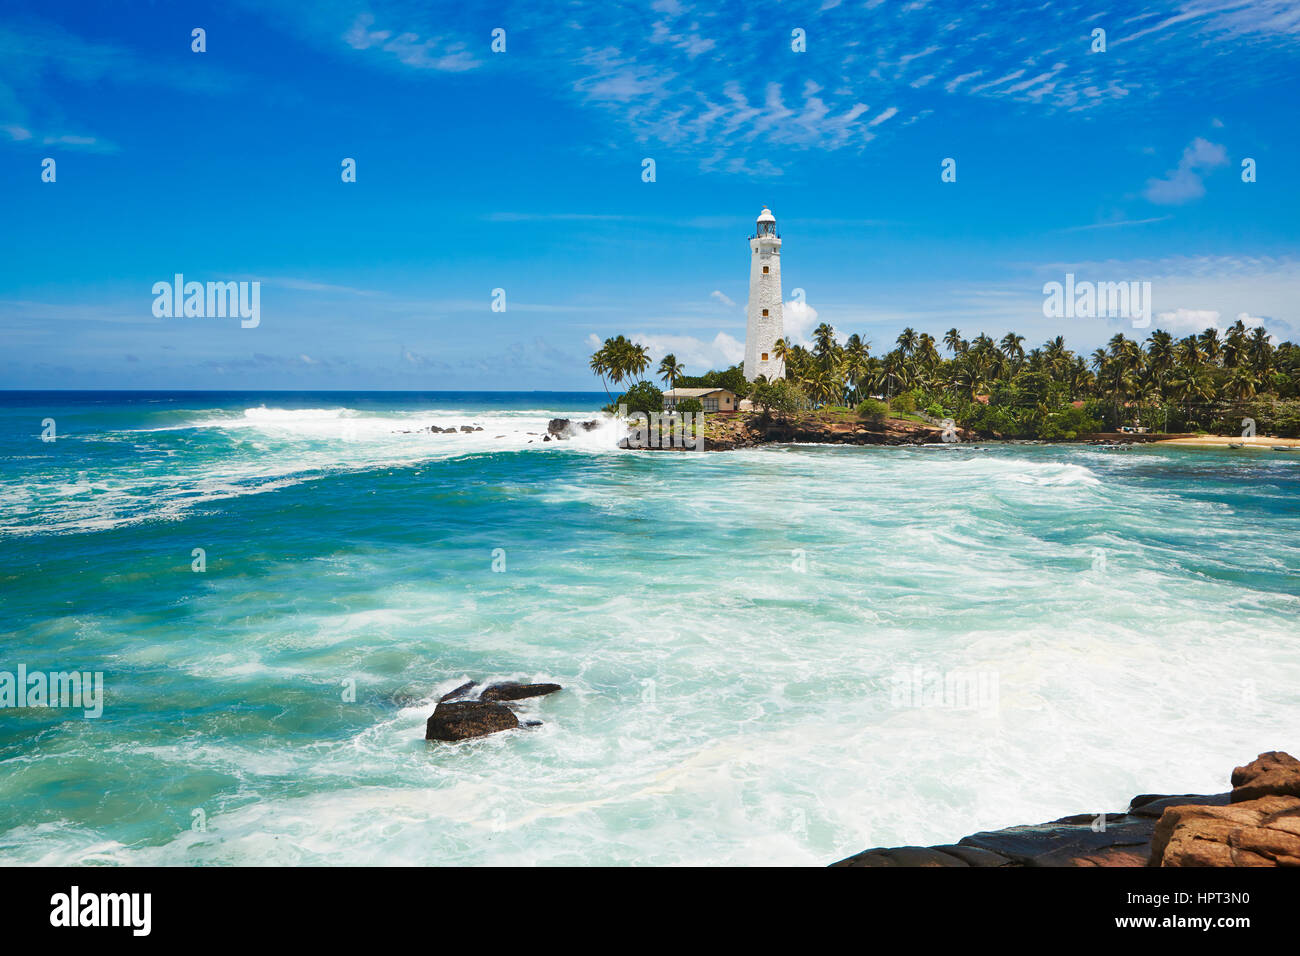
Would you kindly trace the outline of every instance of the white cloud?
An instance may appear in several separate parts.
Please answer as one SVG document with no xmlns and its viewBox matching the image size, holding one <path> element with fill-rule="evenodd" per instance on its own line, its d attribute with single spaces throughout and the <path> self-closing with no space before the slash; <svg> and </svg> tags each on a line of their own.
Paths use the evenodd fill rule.
<svg viewBox="0 0 1300 956">
<path fill-rule="evenodd" d="M 1202 174 L 1227 163 L 1226 149 L 1221 145 L 1215 144 L 1198 136 L 1186 147 L 1177 167 L 1169 171 L 1164 178 L 1154 178 L 1148 181 L 1144 194 L 1149 201 L 1157 204 L 1172 205 L 1181 204 L 1204 196 L 1205 190 L 1202 180 Z"/>
<path fill-rule="evenodd" d="M 1225 324 L 1220 321 L 1222 313 L 1212 310 L 1178 308 L 1177 310 L 1156 313 L 1154 327 L 1160 328 L 1176 337 L 1198 333 L 1210 327 L 1222 330 Z"/>
<path fill-rule="evenodd" d="M 783 309 L 783 322 L 785 337 L 788 344 L 798 344 L 807 347 L 811 346 L 811 333 L 817 324 L 818 314 L 816 309 L 803 300 L 794 299 L 785 303 Z"/>
<path fill-rule="evenodd" d="M 637 333 L 630 336 L 631 340 L 648 348 L 652 358 L 652 366 L 656 366 L 663 356 L 670 353 L 686 366 L 688 375 L 698 375 L 713 369 L 725 369 L 742 361 L 744 357 L 744 344 L 732 336 L 719 331 L 710 342 L 693 336 L 677 335 L 652 335 L 644 333 Z"/>
<path fill-rule="evenodd" d="M 733 307 L 737 304 L 720 290 L 715 290 L 710 293 L 711 298 L 716 300 L 728 307 Z"/>
</svg>

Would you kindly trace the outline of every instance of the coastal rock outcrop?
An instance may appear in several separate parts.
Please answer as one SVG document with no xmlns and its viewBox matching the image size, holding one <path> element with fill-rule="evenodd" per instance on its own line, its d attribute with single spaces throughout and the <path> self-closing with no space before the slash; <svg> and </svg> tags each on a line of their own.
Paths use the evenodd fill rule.
<svg viewBox="0 0 1300 956">
<path fill-rule="evenodd" d="M 941 442 L 943 429 L 938 426 L 901 419 L 887 419 L 881 422 L 869 422 L 849 416 L 839 420 L 829 420 L 806 414 L 770 415 L 753 413 L 736 415 L 709 415 L 705 417 L 704 450 L 723 451 L 775 443 L 801 443 L 863 445 L 935 444 Z M 954 432 L 963 441 L 975 439 L 975 433 L 959 428 Z M 683 450 L 680 445 L 664 445 L 650 450 Z M 619 447 L 629 447 L 625 439 Z"/>
<path fill-rule="evenodd" d="M 1154 829 L 1148 865 L 1170 867 L 1221 866 L 1300 866 L 1300 762 L 1287 753 L 1273 751 L 1261 754 L 1253 762 L 1234 769 L 1231 780 L 1234 786 L 1228 806 L 1172 806 L 1164 811 Z"/>
<path fill-rule="evenodd" d="M 572 436 L 579 427 L 584 431 L 591 431 L 599 427 L 599 421 L 593 420 L 575 422 L 569 419 L 559 418 L 548 421 L 547 434 L 557 440 L 561 440 Z"/>
<path fill-rule="evenodd" d="M 442 695 L 426 724 L 425 740 L 456 741 L 480 737 L 522 726 L 532 727 L 540 726 L 540 721 L 520 721 L 514 711 L 504 703 L 555 693 L 562 689 L 561 685 L 550 683 L 497 682 L 478 692 L 479 682 L 471 680 Z"/>
<path fill-rule="evenodd" d="M 1232 802 L 1237 803 L 1272 795 L 1300 797 L 1300 761 L 1286 752 L 1271 751 L 1260 755 L 1250 763 L 1234 769 L 1230 780 L 1233 786 Z"/>
<path fill-rule="evenodd" d="M 973 834 L 951 845 L 872 848 L 831 865 L 838 867 L 969 866 L 1051 867 L 1072 866 L 1300 866 L 1300 762 L 1285 752 L 1267 752 L 1231 773 L 1232 792 L 1207 795 L 1137 795 L 1124 813 L 1081 814 L 1039 824 Z"/>
</svg>

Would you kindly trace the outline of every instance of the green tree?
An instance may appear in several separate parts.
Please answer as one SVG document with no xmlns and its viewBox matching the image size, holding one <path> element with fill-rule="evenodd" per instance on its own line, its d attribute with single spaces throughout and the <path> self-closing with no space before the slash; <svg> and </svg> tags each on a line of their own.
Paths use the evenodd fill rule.
<svg viewBox="0 0 1300 956">
<path fill-rule="evenodd" d="M 668 384 L 670 388 L 675 388 L 675 380 L 685 373 L 685 366 L 678 362 L 674 354 L 670 353 L 663 357 L 657 370 L 661 380 Z"/>
</svg>

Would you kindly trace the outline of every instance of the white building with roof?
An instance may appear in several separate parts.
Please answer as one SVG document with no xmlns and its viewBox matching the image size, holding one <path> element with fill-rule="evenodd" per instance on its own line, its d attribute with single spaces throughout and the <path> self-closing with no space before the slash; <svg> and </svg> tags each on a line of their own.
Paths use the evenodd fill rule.
<svg viewBox="0 0 1300 956">
<path fill-rule="evenodd" d="M 780 255 L 782 241 L 776 230 L 776 220 L 770 209 L 765 206 L 757 219 L 755 235 L 750 237 L 751 260 L 744 367 L 745 378 L 752 382 L 760 376 L 771 378 L 784 378 L 786 364 L 774 354 L 776 340 L 783 338 L 782 291 L 780 274 Z"/>
<path fill-rule="evenodd" d="M 699 387 L 695 388 L 674 388 L 663 392 L 664 408 L 669 411 L 675 409 L 679 403 L 688 399 L 699 399 L 703 412 L 731 412 L 737 410 L 739 401 L 738 396 L 730 390 L 722 387 Z"/>
</svg>

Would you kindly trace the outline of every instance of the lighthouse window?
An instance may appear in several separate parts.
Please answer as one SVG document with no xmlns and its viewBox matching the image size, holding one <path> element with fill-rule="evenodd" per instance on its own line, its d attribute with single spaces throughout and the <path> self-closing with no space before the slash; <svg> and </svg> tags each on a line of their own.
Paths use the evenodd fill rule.
<svg viewBox="0 0 1300 956">
<path fill-rule="evenodd" d="M 764 316 L 768 316 L 769 314 L 769 310 L 767 309 L 763 309 L 762 311 L 762 315 Z"/>
<path fill-rule="evenodd" d="M 764 362 L 768 361 L 768 354 L 767 352 L 763 352 L 762 354 L 761 352 L 761 361 L 765 361 Z"/>
<path fill-rule="evenodd" d="M 764 266 L 762 271 L 765 274 L 769 273 L 769 268 L 768 266 Z"/>
</svg>

